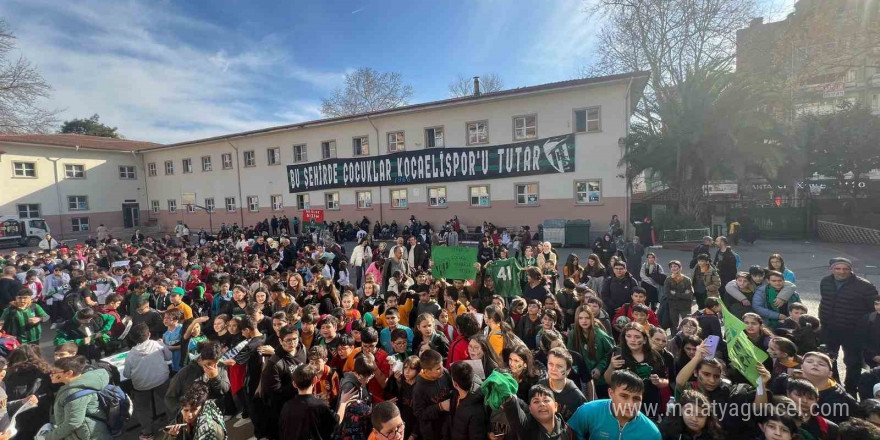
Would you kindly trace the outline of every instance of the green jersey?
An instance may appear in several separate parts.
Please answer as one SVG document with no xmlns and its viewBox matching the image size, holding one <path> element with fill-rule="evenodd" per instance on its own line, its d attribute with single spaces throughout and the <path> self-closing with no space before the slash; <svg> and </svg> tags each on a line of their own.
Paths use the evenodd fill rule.
<svg viewBox="0 0 880 440">
<path fill-rule="evenodd" d="M 8 333 L 16 337 L 23 344 L 39 344 L 41 337 L 41 326 L 42 322 L 34 324 L 30 323 L 29 320 L 36 317 L 41 318 L 48 317 L 44 310 L 37 304 L 33 304 L 24 310 L 11 306 L 4 310 L 0 319 L 3 324 L 3 329 Z"/>
<path fill-rule="evenodd" d="M 522 295 L 520 280 L 521 280 L 521 274 L 523 270 L 518 261 L 513 258 L 495 260 L 489 263 L 486 268 L 486 273 L 494 282 L 494 289 L 496 293 L 503 297 L 508 298 Z"/>
</svg>

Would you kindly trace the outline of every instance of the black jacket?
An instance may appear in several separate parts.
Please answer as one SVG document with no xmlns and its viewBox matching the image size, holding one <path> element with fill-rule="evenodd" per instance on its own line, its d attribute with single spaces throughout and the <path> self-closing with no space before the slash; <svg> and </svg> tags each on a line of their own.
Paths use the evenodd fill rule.
<svg viewBox="0 0 880 440">
<path fill-rule="evenodd" d="M 697 266 L 697 257 L 701 254 L 711 255 L 711 247 L 705 245 L 701 243 L 694 248 L 693 253 L 692 259 L 689 265 L 690 268 L 693 269 Z"/>
<path fill-rule="evenodd" d="M 450 438 L 458 440 L 483 440 L 487 438 L 489 417 L 486 406 L 484 404 L 484 397 L 481 391 L 476 391 L 468 394 L 463 400 L 459 400 L 459 396 L 457 392 L 453 395 L 450 403 L 451 433 Z"/>
<path fill-rule="evenodd" d="M 278 420 L 272 418 L 278 416 L 284 403 L 296 395 L 297 391 L 293 383 L 293 372 L 296 367 L 306 362 L 306 349 L 300 341 L 294 355 L 279 349 L 268 361 L 262 372 L 261 379 L 261 386 L 262 400 L 268 408 L 270 413 L 267 419 L 268 426 L 275 426 Z"/>
<path fill-rule="evenodd" d="M 291 244 L 284 248 L 283 249 L 283 256 L 280 262 L 281 267 L 286 269 L 294 266 L 297 256 L 296 247 Z"/>
<path fill-rule="evenodd" d="M 554 428 L 552 432 L 547 432 L 539 422 L 529 413 L 525 402 L 519 399 L 515 396 L 511 396 L 503 403 L 502 408 L 510 425 L 510 431 L 517 433 L 519 439 L 552 440 L 568 440 L 575 437 L 571 429 L 557 412 L 555 419 Z"/>
<path fill-rule="evenodd" d="M 616 310 L 631 300 L 631 295 L 634 288 L 639 286 L 639 284 L 628 272 L 621 280 L 612 275 L 603 282 L 600 295 L 605 305 L 605 308 L 612 317 L 616 312 Z"/>
<path fill-rule="evenodd" d="M 337 416 L 324 401 L 312 395 L 297 395 L 285 403 L 280 415 L 278 438 L 283 439 L 316 440 L 327 440 L 331 438 L 334 428 L 339 422 Z"/>
<path fill-rule="evenodd" d="M 719 249 L 716 253 L 713 264 L 717 268 L 723 287 L 730 281 L 736 279 L 737 270 L 736 263 L 736 256 L 732 249 L 729 247 L 724 253 Z"/>
<path fill-rule="evenodd" d="M 447 427 L 447 414 L 441 411 L 439 403 L 449 398 L 453 390 L 448 372 L 444 371 L 443 376 L 435 381 L 428 380 L 421 376 L 417 378 L 413 394 L 413 409 L 416 416 L 419 420 L 420 431 L 424 440 L 438 440 L 449 437 L 443 435 Z"/>
<path fill-rule="evenodd" d="M 204 382 L 204 372 L 200 365 L 194 362 L 183 367 L 170 381 L 165 397 L 165 402 L 168 412 L 165 414 L 177 414 L 179 401 L 188 385 L 197 381 L 206 383 L 209 391 L 208 398 L 217 402 L 221 402 L 230 391 L 230 382 L 226 369 L 221 365 L 219 369 L 219 374 L 217 378 Z"/>
<path fill-rule="evenodd" d="M 422 269 L 426 267 L 427 260 L 428 258 L 428 254 L 425 248 L 422 244 L 417 243 L 416 245 L 411 247 L 409 250 L 410 253 L 414 253 L 413 258 L 414 265 L 410 270 Z"/>
<path fill-rule="evenodd" d="M 857 342 L 862 342 L 865 336 L 864 325 L 867 321 L 867 317 L 873 310 L 873 303 L 878 294 L 877 288 L 866 279 L 853 275 L 846 279 L 838 290 L 833 275 L 829 275 L 820 280 L 820 293 L 819 316 L 826 339 L 830 336 Z"/>
</svg>

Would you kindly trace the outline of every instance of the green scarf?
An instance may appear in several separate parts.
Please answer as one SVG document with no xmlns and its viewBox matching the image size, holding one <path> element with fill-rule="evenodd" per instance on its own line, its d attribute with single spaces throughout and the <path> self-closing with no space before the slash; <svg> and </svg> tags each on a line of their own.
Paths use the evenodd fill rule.
<svg viewBox="0 0 880 440">
<path fill-rule="evenodd" d="M 516 394 L 518 387 L 518 383 L 512 375 L 506 373 L 502 373 L 496 370 L 483 382 L 481 389 L 485 397 L 485 403 L 494 411 L 499 409 L 506 398 L 512 394 Z"/>
</svg>

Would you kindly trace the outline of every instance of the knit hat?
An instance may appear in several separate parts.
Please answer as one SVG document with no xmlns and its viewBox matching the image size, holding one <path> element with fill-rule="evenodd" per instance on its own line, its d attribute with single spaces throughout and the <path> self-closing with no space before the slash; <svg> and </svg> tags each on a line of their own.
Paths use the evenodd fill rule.
<svg viewBox="0 0 880 440">
<path fill-rule="evenodd" d="M 829 267 L 833 268 L 836 264 L 843 264 L 847 265 L 850 269 L 851 271 L 853 266 L 851 260 L 848 259 L 843 257 L 837 257 L 829 260 Z"/>
<path fill-rule="evenodd" d="M 183 296 L 185 293 L 184 289 L 180 287 L 176 287 L 172 289 L 170 293 L 173 295 L 178 295 Z"/>
<path fill-rule="evenodd" d="M 519 385 L 512 375 L 495 370 L 482 384 L 481 389 L 485 397 L 485 403 L 493 410 L 498 410 L 506 398 L 512 394 L 516 394 Z"/>
</svg>

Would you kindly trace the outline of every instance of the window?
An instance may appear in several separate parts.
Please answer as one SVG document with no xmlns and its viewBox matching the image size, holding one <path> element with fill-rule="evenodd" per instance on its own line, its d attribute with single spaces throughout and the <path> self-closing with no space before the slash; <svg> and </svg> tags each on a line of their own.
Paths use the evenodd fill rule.
<svg viewBox="0 0 880 440">
<path fill-rule="evenodd" d="M 85 169 L 84 165 L 68 164 L 64 164 L 65 172 L 65 177 L 69 179 L 85 179 Z"/>
<path fill-rule="evenodd" d="M 307 194 L 298 194 L 296 197 L 297 209 L 300 210 L 305 210 L 310 209 L 309 206 L 310 206 L 309 201 L 309 195 Z"/>
<path fill-rule="evenodd" d="M 335 139 L 330 141 L 325 141 L 321 143 L 322 159 L 329 159 L 337 157 L 336 148 L 336 143 Z"/>
<path fill-rule="evenodd" d="M 224 169 L 232 169 L 233 165 L 232 160 L 232 154 L 230 153 L 225 153 L 221 155 L 222 167 Z"/>
<path fill-rule="evenodd" d="M 575 200 L 577 204 L 594 204 L 601 203 L 601 182 L 598 180 L 585 180 L 581 181 L 575 181 Z"/>
<path fill-rule="evenodd" d="M 513 140 L 520 140 L 533 139 L 537 138 L 536 115 L 527 115 L 523 116 L 517 116 L 513 118 Z"/>
<path fill-rule="evenodd" d="M 587 133 L 598 132 L 601 130 L 600 117 L 600 107 L 595 107 L 591 108 L 574 110 L 575 124 L 575 133 Z"/>
<path fill-rule="evenodd" d="M 215 203 L 214 198 L 205 198 L 204 201 L 204 206 L 207 212 L 212 213 L 215 211 Z"/>
<path fill-rule="evenodd" d="M 40 218 L 40 204 L 22 204 L 18 206 L 18 212 L 20 218 Z"/>
<path fill-rule="evenodd" d="M 192 161 L 190 158 L 186 158 L 182 160 L 182 168 L 183 168 L 182 172 L 185 173 L 192 173 L 193 171 Z"/>
<path fill-rule="evenodd" d="M 387 134 L 388 152 L 391 153 L 403 151 L 405 150 L 405 136 L 403 130 L 398 132 L 392 132 Z"/>
<path fill-rule="evenodd" d="M 36 162 L 13 162 L 14 173 L 14 177 L 36 177 Z"/>
<path fill-rule="evenodd" d="M 477 121 L 475 122 L 470 122 L 466 124 L 467 141 L 467 145 L 472 145 L 488 143 L 488 121 Z"/>
<path fill-rule="evenodd" d="M 201 156 L 202 171 L 204 172 L 208 172 L 212 171 L 212 157 L 210 156 L 203 156 L 202 158 Z"/>
<path fill-rule="evenodd" d="M 880 111 L 880 94 L 873 94 L 872 97 L 871 107 L 873 111 Z"/>
<path fill-rule="evenodd" d="M 267 165 L 277 165 L 281 163 L 281 155 L 279 147 L 276 147 L 267 149 Z"/>
<path fill-rule="evenodd" d="M 356 191 L 357 209 L 371 209 L 371 191 Z"/>
<path fill-rule="evenodd" d="M 136 176 L 135 166 L 119 166 L 119 175 L 120 179 L 129 180 L 135 180 Z"/>
<path fill-rule="evenodd" d="M 186 209 L 188 213 L 194 213 L 196 212 L 196 208 L 195 205 L 190 204 L 186 204 Z"/>
<path fill-rule="evenodd" d="M 87 196 L 68 196 L 68 211 L 81 211 L 88 210 L 88 203 Z"/>
<path fill-rule="evenodd" d="M 430 128 L 425 128 L 425 142 L 426 148 L 440 148 L 445 146 L 444 137 L 444 132 L 443 127 L 434 127 Z"/>
<path fill-rule="evenodd" d="M 282 195 L 272 195 L 270 198 L 272 209 L 274 211 L 282 211 L 283 209 L 283 199 Z"/>
<path fill-rule="evenodd" d="M 258 212 L 259 210 L 259 204 L 258 197 L 256 196 L 248 196 L 246 200 L 247 202 L 248 210 L 251 212 Z"/>
<path fill-rule="evenodd" d="M 233 197 L 227 197 L 225 198 L 225 202 L 226 210 L 229 212 L 235 212 L 237 208 L 236 203 L 236 199 Z"/>
<path fill-rule="evenodd" d="M 174 174 L 174 170 L 173 161 L 165 161 L 165 175 L 172 175 Z"/>
<path fill-rule="evenodd" d="M 447 196 L 446 187 L 429 187 L 428 190 L 428 197 L 429 207 L 447 207 Z"/>
<path fill-rule="evenodd" d="M 170 200 L 167 200 L 168 212 L 171 213 L 176 213 L 177 206 L 176 204 L 176 200 L 172 199 L 168 199 Z"/>
<path fill-rule="evenodd" d="M 160 204 L 159 200 L 151 200 L 151 211 L 154 213 L 159 213 L 160 211 Z"/>
<path fill-rule="evenodd" d="M 293 145 L 293 151 L 294 161 L 295 163 L 302 162 L 307 162 L 307 145 L 303 144 L 304 145 Z"/>
<path fill-rule="evenodd" d="M 71 219 L 72 232 L 82 232 L 89 231 L 89 221 L 88 217 L 76 217 Z"/>
<path fill-rule="evenodd" d="M 353 156 L 369 156 L 369 141 L 367 136 L 353 138 Z"/>
<path fill-rule="evenodd" d="M 480 186 L 473 186 L 469 187 L 470 203 L 472 207 L 490 207 L 490 197 L 489 186 L 482 185 Z"/>
<path fill-rule="evenodd" d="M 855 82 L 857 73 L 855 69 L 851 69 L 846 72 L 846 76 L 845 81 L 848 82 Z"/>
<path fill-rule="evenodd" d="M 339 192 L 331 192 L 329 193 L 325 193 L 325 209 L 330 210 L 340 210 L 339 201 Z"/>
<path fill-rule="evenodd" d="M 516 192 L 516 204 L 524 206 L 537 206 L 538 202 L 538 183 L 529 183 L 525 184 L 515 184 Z"/>
<path fill-rule="evenodd" d="M 148 175 L 151 176 L 157 176 L 157 170 L 156 163 L 148 163 Z"/>
<path fill-rule="evenodd" d="M 255 152 L 252 150 L 248 151 L 243 152 L 244 158 L 244 166 L 247 167 L 254 167 L 255 165 Z"/>
<path fill-rule="evenodd" d="M 407 189 L 399 189 L 397 190 L 391 190 L 390 194 L 391 196 L 391 204 L 392 209 L 402 209 L 407 208 Z"/>
</svg>

